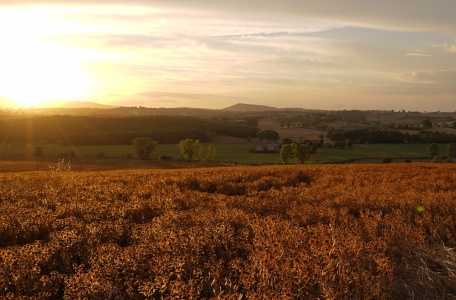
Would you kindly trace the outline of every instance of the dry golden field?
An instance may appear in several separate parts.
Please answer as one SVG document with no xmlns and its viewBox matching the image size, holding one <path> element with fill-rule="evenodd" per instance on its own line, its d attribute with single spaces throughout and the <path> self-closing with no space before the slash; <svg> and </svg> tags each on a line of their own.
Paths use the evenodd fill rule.
<svg viewBox="0 0 456 300">
<path fill-rule="evenodd" d="M 0 298 L 21 299 L 200 299 L 216 298 L 235 299 L 456 299 L 456 166 L 452 164 L 389 164 L 385 165 L 339 165 L 240 167 L 174 170 L 126 170 L 91 172 L 33 172 L 0 174 Z"/>
</svg>

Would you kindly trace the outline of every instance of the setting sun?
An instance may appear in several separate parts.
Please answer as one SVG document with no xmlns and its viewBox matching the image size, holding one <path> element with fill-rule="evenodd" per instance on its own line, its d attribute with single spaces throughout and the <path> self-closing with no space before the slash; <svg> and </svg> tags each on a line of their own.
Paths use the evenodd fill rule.
<svg viewBox="0 0 456 300">
<path fill-rule="evenodd" d="M 2 50 L 5 54 L 0 59 L 0 79 L 2 83 L 2 96 L 6 97 L 21 107 L 30 107 L 41 103 L 47 101 L 59 99 L 64 100 L 75 100 L 87 91 L 89 87 L 89 82 L 83 73 L 78 67 L 77 64 L 65 50 L 51 44 L 27 42 L 17 42 L 8 46 Z"/>
</svg>

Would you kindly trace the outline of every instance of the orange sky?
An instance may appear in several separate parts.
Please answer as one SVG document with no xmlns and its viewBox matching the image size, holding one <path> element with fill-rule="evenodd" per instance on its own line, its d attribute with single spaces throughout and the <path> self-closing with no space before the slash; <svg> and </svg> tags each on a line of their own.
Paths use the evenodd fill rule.
<svg viewBox="0 0 456 300">
<path fill-rule="evenodd" d="M 222 3 L 201 0 L 191 1 L 168 0 L 148 1 L 96 1 L 42 1 L 3 0 L 0 5 L 0 104 L 4 107 L 18 106 L 29 107 L 53 99 L 91 101 L 113 105 L 159 107 L 175 107 L 182 106 L 220 108 L 240 102 L 273 106 L 332 109 L 391 109 L 456 111 L 456 22 L 453 14 L 456 10 L 456 2 L 452 0 L 383 1 L 374 3 L 359 0 L 337 1 L 284 0 L 279 2 L 269 0 L 231 1 Z"/>
</svg>

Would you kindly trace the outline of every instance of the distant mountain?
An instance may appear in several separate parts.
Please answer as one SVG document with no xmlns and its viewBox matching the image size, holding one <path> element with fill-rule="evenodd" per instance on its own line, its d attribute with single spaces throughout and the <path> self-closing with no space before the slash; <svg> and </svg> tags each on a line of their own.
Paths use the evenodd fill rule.
<svg viewBox="0 0 456 300">
<path fill-rule="evenodd" d="M 246 104 L 242 103 L 238 103 L 238 104 L 233 105 L 223 109 L 225 111 L 246 111 L 250 112 L 269 111 L 274 111 L 278 110 L 278 108 L 267 106 L 262 105 Z"/>
<path fill-rule="evenodd" d="M 44 108 L 88 108 L 105 109 L 109 109 L 114 108 L 114 106 L 106 105 L 93 102 L 70 101 L 57 100 L 52 100 L 54 101 L 50 101 L 39 104 L 39 107 Z"/>
</svg>

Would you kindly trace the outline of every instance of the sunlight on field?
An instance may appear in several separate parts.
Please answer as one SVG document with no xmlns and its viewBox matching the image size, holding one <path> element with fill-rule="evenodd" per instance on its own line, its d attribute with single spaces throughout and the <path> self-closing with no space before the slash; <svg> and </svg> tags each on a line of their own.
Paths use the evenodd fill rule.
<svg viewBox="0 0 456 300">
<path fill-rule="evenodd" d="M 284 294 L 295 298 L 368 299 L 441 299 L 456 296 L 455 216 L 456 212 L 456 166 L 451 164 L 349 165 L 241 167 L 175 170 L 142 170 L 91 172 L 45 172 L 0 174 L 0 209 L 3 213 L 0 231 L 0 273 L 9 280 L 0 280 L 0 295 L 15 298 L 39 295 L 54 298 L 110 298 L 115 290 L 116 298 L 214 298 L 222 294 L 232 299 L 257 298 L 281 299 Z"/>
</svg>

